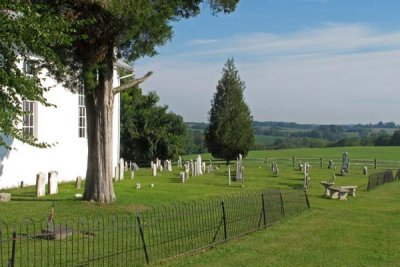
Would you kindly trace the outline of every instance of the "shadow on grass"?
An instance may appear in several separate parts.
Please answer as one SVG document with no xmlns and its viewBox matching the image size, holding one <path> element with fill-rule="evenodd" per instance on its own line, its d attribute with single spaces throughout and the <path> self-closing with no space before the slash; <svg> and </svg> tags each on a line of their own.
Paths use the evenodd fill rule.
<svg viewBox="0 0 400 267">
<path fill-rule="evenodd" d="M 285 183 L 281 182 L 277 184 L 279 185 L 283 185 L 289 187 L 287 188 L 298 189 L 304 189 L 303 184 L 299 184 Z"/>
<path fill-rule="evenodd" d="M 181 183 L 181 179 L 179 178 L 169 178 L 169 181 L 173 183 Z"/>
<path fill-rule="evenodd" d="M 62 198 L 43 198 L 29 197 L 19 196 L 19 194 L 14 194 L 16 195 L 12 195 L 11 201 L 22 201 L 41 202 L 56 202 L 75 201 L 80 201 L 83 199 L 77 198 L 66 198 L 60 199 Z"/>
</svg>

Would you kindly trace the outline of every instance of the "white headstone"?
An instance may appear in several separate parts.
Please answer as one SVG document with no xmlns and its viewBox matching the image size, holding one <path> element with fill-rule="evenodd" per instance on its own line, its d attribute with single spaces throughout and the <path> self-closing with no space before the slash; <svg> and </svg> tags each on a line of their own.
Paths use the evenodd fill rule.
<svg viewBox="0 0 400 267">
<path fill-rule="evenodd" d="M 182 183 L 185 183 L 185 172 L 180 172 L 180 178 Z"/>
<path fill-rule="evenodd" d="M 231 185 L 231 176 L 230 165 L 227 166 L 228 178 L 228 185 Z"/>
<path fill-rule="evenodd" d="M 59 193 L 58 192 L 58 172 L 56 171 L 50 171 L 48 174 L 48 192 L 50 195 Z"/>
<path fill-rule="evenodd" d="M 131 175 L 130 178 L 133 179 L 134 179 L 135 175 L 134 171 L 131 171 Z"/>
<path fill-rule="evenodd" d="M 119 177 L 120 173 L 119 168 L 119 164 L 117 164 L 117 166 L 115 168 L 115 181 L 119 181 L 120 178 Z"/>
<path fill-rule="evenodd" d="M 45 195 L 45 174 L 41 172 L 36 175 L 36 197 L 46 196 Z"/>
<path fill-rule="evenodd" d="M 122 158 L 120 158 L 119 165 L 119 180 L 123 180 L 124 178 L 124 174 L 125 166 L 124 159 Z"/>
<path fill-rule="evenodd" d="M 202 160 L 200 155 L 199 154 L 196 160 L 196 170 L 197 176 L 199 176 L 203 174 L 202 169 Z"/>
<path fill-rule="evenodd" d="M 83 177 L 79 176 L 76 178 L 76 189 L 80 189 L 81 188 L 81 184 L 82 178 Z"/>
<path fill-rule="evenodd" d="M 363 173 L 364 175 L 368 175 L 368 169 L 365 165 L 363 168 Z"/>
<path fill-rule="evenodd" d="M 157 176 L 157 165 L 155 164 L 153 164 L 152 169 L 152 176 Z"/>
<path fill-rule="evenodd" d="M 141 188 L 141 184 L 140 183 L 136 183 L 136 189 L 140 189 Z"/>
</svg>

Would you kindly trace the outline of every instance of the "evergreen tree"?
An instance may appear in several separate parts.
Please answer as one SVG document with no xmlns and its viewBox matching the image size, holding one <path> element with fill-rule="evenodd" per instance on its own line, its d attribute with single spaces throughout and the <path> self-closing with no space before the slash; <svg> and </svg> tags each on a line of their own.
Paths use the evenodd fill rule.
<svg viewBox="0 0 400 267">
<path fill-rule="evenodd" d="M 236 159 L 240 153 L 245 157 L 254 142 L 254 134 L 252 126 L 253 120 L 250 110 L 244 100 L 243 93 L 245 87 L 245 83 L 240 78 L 238 71 L 235 66 L 233 59 L 228 59 L 222 71 L 222 78 L 218 81 L 217 90 L 212 101 L 212 106 L 209 112 L 209 125 L 205 135 L 206 142 L 209 152 L 215 157 L 226 159 L 228 165 L 230 160 Z"/>
</svg>

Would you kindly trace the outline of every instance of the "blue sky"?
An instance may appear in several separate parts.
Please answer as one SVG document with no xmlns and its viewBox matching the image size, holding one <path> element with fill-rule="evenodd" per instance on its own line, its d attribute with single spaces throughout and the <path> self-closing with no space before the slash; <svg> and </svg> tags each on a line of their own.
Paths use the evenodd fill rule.
<svg viewBox="0 0 400 267">
<path fill-rule="evenodd" d="M 186 121 L 207 121 L 210 104 L 223 66 L 229 56 L 234 58 L 242 79 L 246 82 L 245 98 L 253 114 L 255 120 L 292 121 L 302 123 L 365 123 L 383 121 L 394 121 L 400 124 L 400 113 L 398 109 L 400 95 L 400 1 L 396 0 L 241 0 L 235 12 L 227 15 L 212 16 L 206 7 L 198 17 L 174 23 L 174 38 L 164 46 L 158 49 L 159 55 L 138 60 L 135 64 L 136 74 L 140 76 L 150 70 L 154 71 L 153 76 L 142 85 L 144 92 L 156 91 L 161 99 L 161 103 L 169 106 L 171 110 L 183 116 Z"/>
</svg>

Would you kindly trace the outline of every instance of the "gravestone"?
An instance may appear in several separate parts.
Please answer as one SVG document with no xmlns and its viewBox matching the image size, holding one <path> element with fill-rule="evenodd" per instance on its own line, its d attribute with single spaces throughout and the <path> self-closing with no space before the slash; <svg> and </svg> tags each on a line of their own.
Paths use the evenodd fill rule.
<svg viewBox="0 0 400 267">
<path fill-rule="evenodd" d="M 131 171 L 130 179 L 134 179 L 135 174 L 134 171 Z"/>
<path fill-rule="evenodd" d="M 177 162 L 177 167 L 180 168 L 182 167 L 182 159 L 180 155 Z"/>
<path fill-rule="evenodd" d="M 157 166 L 158 165 L 154 164 L 152 166 L 152 176 L 155 176 L 153 177 L 157 176 Z"/>
<path fill-rule="evenodd" d="M 185 178 L 185 172 L 180 172 L 180 179 L 182 183 L 185 183 L 186 179 Z"/>
<path fill-rule="evenodd" d="M 135 171 L 139 170 L 139 165 L 138 167 L 137 163 L 133 162 L 131 166 L 131 168 L 134 172 Z"/>
<path fill-rule="evenodd" d="M 125 165 L 124 160 L 123 158 L 120 158 L 119 163 L 119 180 L 123 180 L 124 178 Z"/>
<path fill-rule="evenodd" d="M 82 178 L 83 177 L 79 176 L 76 178 L 76 189 L 80 189 L 81 188 L 81 184 Z"/>
<path fill-rule="evenodd" d="M 3 192 L 4 193 L 0 193 L 0 202 L 9 202 L 11 199 L 11 193 L 7 193 Z"/>
<path fill-rule="evenodd" d="M 237 157 L 236 166 L 236 175 L 235 177 L 236 181 L 241 181 L 242 179 L 242 156 L 240 153 L 238 159 Z"/>
<path fill-rule="evenodd" d="M 328 169 L 335 169 L 335 162 L 334 164 L 333 160 L 329 160 L 328 167 Z"/>
<path fill-rule="evenodd" d="M 194 164 L 193 160 L 190 160 L 191 177 L 192 176 L 193 177 L 195 173 Z"/>
<path fill-rule="evenodd" d="M 343 152 L 342 157 L 342 164 L 341 173 L 342 175 L 346 175 L 349 171 L 349 156 L 348 152 Z"/>
<path fill-rule="evenodd" d="M 206 163 L 204 162 L 202 162 L 202 173 L 205 174 L 206 172 Z"/>
<path fill-rule="evenodd" d="M 231 185 L 231 176 L 230 165 L 227 166 L 228 178 L 228 185 Z"/>
<path fill-rule="evenodd" d="M 120 178 L 119 177 L 120 173 L 119 168 L 119 164 L 117 164 L 117 166 L 115 168 L 115 181 L 119 181 Z"/>
<path fill-rule="evenodd" d="M 50 195 L 59 193 L 58 192 L 58 172 L 56 171 L 50 171 L 48 174 L 48 192 Z"/>
<path fill-rule="evenodd" d="M 141 184 L 140 183 L 136 183 L 136 189 L 140 189 L 141 188 Z"/>
<path fill-rule="evenodd" d="M 190 174 L 189 167 L 189 162 L 188 162 L 184 165 L 185 173 L 185 181 L 189 179 L 189 172 Z"/>
<path fill-rule="evenodd" d="M 241 177 L 242 175 L 241 180 L 241 186 L 244 187 L 244 166 L 242 166 L 241 169 Z"/>
<path fill-rule="evenodd" d="M 168 171 L 172 172 L 173 171 L 172 166 L 172 160 L 168 160 L 168 164 L 169 162 L 168 167 Z"/>
<path fill-rule="evenodd" d="M 363 167 L 363 173 L 364 175 L 368 175 L 368 169 L 365 165 L 365 167 Z"/>
<path fill-rule="evenodd" d="M 37 174 L 36 179 L 36 197 L 46 196 L 45 195 L 45 174 L 41 172 Z"/>
<path fill-rule="evenodd" d="M 200 155 L 199 154 L 196 160 L 197 165 L 196 170 L 197 176 L 199 176 L 203 174 L 202 169 L 202 160 Z"/>
</svg>

